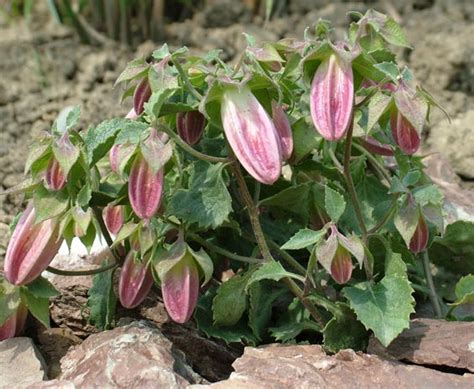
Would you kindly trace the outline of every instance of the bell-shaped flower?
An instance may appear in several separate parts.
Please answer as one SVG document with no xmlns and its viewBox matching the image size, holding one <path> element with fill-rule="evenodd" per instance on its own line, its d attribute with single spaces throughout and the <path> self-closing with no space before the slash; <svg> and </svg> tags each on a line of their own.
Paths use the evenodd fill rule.
<svg viewBox="0 0 474 389">
<path fill-rule="evenodd" d="M 207 254 L 202 250 L 195 252 L 180 239 L 172 247 L 165 257 L 160 259 L 156 266 L 157 273 L 161 281 L 161 286 L 164 303 L 167 311 L 173 321 L 180 323 L 184 323 L 189 320 L 193 313 L 197 303 L 202 275 L 204 279 L 203 285 L 208 282 L 212 275 L 213 269 L 213 265 L 211 260 Z"/>
<path fill-rule="evenodd" d="M 114 205 L 108 204 L 103 210 L 103 218 L 108 231 L 113 235 L 117 235 L 124 223 L 125 215 L 124 205 Z"/>
<path fill-rule="evenodd" d="M 342 138 L 345 134 L 352 118 L 352 114 L 354 99 L 354 87 L 352 66 L 351 63 L 343 59 L 338 54 L 333 53 L 319 65 L 312 82 L 310 93 L 310 108 L 312 120 L 317 131 L 326 139 L 332 141 L 336 141 Z"/>
<path fill-rule="evenodd" d="M 63 172 L 61 168 L 59 163 L 56 158 L 52 157 L 47 168 L 45 176 L 45 180 L 48 187 L 52 190 L 58 191 L 64 188 L 66 181 L 66 177 Z"/>
<path fill-rule="evenodd" d="M 177 131 L 179 135 L 184 141 L 190 145 L 194 145 L 198 143 L 203 133 L 205 126 L 205 117 L 199 111 L 195 110 L 196 111 L 182 112 L 178 113 L 176 117 L 176 121 Z"/>
<path fill-rule="evenodd" d="M 57 219 L 49 219 L 35 224 L 36 213 L 32 203 L 30 203 L 20 218 L 16 226 L 7 248 L 4 265 L 5 278 L 11 283 L 15 285 L 24 285 L 34 280 L 46 269 L 57 253 L 62 243 L 63 239 L 59 235 L 59 227 Z"/>
<path fill-rule="evenodd" d="M 130 309 L 139 305 L 145 298 L 148 294 L 153 284 L 153 277 L 146 261 L 140 261 L 136 259 L 133 251 L 130 251 L 126 258 L 120 273 L 119 284 L 119 299 L 122 306 Z"/>
<path fill-rule="evenodd" d="M 325 269 L 338 284 L 343 284 L 349 281 L 351 277 L 353 268 L 352 264 L 351 255 L 355 257 L 361 268 L 363 264 L 365 255 L 363 244 L 360 239 L 354 235 L 347 237 L 341 234 L 335 225 L 330 225 L 330 234 L 328 238 L 317 246 L 316 251 L 317 259 Z"/>
<path fill-rule="evenodd" d="M 420 135 L 414 126 L 398 111 L 391 113 L 390 124 L 392 132 L 392 135 L 396 143 L 405 154 L 411 155 L 415 153 L 419 148 L 421 141 Z"/>
<path fill-rule="evenodd" d="M 234 86 L 227 86 L 223 95 L 221 109 L 222 123 L 226 137 L 232 149 L 238 160 L 249 174 L 259 182 L 270 185 L 274 183 L 281 175 L 282 159 L 279 136 L 274 124 L 267 112 L 248 88 L 244 87 L 240 89 Z"/>
<path fill-rule="evenodd" d="M 21 335 L 23 331 L 27 316 L 28 312 L 27 308 L 24 304 L 20 302 L 17 308 L 14 313 L 10 315 L 0 327 L 0 341 L 11 338 Z"/>
<path fill-rule="evenodd" d="M 140 115 L 144 110 L 144 105 L 149 99 L 152 93 L 147 76 L 140 81 L 135 90 L 133 97 L 133 101 L 134 111 L 136 115 Z"/>
<path fill-rule="evenodd" d="M 272 116 L 275 127 L 279 136 L 280 143 L 282 155 L 283 160 L 288 160 L 293 152 L 293 136 L 291 127 L 287 116 L 282 106 L 273 100 L 272 101 Z"/>
<path fill-rule="evenodd" d="M 418 253 L 423 252 L 426 248 L 428 243 L 429 237 L 429 230 L 426 222 L 424 217 L 420 211 L 418 222 L 414 233 L 410 241 L 409 246 L 410 251 L 414 253 Z"/>
</svg>

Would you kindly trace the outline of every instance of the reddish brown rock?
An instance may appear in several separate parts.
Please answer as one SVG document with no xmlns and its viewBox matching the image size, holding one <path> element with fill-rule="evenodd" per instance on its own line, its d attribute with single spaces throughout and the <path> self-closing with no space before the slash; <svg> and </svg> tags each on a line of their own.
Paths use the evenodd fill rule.
<svg viewBox="0 0 474 389">
<path fill-rule="evenodd" d="M 474 373 L 474 322 L 452 322 L 440 320 L 428 319 L 416 319 L 412 321 L 410 329 L 406 330 L 397 338 L 392 342 L 388 348 L 384 348 L 380 343 L 372 339 L 369 345 L 369 352 L 382 356 L 411 362 L 419 365 L 442 366 L 467 370 Z"/>
<path fill-rule="evenodd" d="M 196 388 L 231 389 L 243 388 L 247 389 L 262 388 L 268 389 L 335 388 L 341 389 L 348 388 L 410 388 L 474 388 L 474 375 L 467 374 L 463 375 L 448 374 L 418 366 L 405 365 L 397 361 L 390 361 L 384 360 L 377 356 L 359 353 L 349 350 L 344 350 L 333 356 L 327 356 L 320 345 L 309 345 L 287 346 L 271 345 L 265 347 L 257 348 L 247 347 L 243 356 L 234 362 L 235 371 L 228 380 L 205 386 L 192 386 Z"/>
<path fill-rule="evenodd" d="M 82 344 L 71 349 L 61 361 L 62 375 L 58 378 L 62 381 L 71 381 L 76 387 L 85 388 L 91 387 L 104 388 L 145 388 L 149 387 L 164 388 L 185 388 L 190 383 L 203 382 L 200 378 L 190 367 L 185 364 L 181 354 L 175 351 L 170 341 L 165 338 L 154 326 L 142 321 L 90 336 Z"/>
</svg>

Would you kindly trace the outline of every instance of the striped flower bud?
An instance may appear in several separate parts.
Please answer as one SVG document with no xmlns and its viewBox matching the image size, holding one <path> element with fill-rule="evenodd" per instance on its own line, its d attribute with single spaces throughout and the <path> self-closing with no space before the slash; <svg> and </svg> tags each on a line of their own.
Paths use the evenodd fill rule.
<svg viewBox="0 0 474 389">
<path fill-rule="evenodd" d="M 124 206 L 120 205 L 112 205 L 108 204 L 103 210 L 103 218 L 108 231 L 113 235 L 117 235 L 124 223 Z"/>
<path fill-rule="evenodd" d="M 119 297 L 121 305 L 130 309 L 139 305 L 145 298 L 148 294 L 153 284 L 153 278 L 150 270 L 145 261 L 139 261 L 135 260 L 133 251 L 131 251 L 126 258 L 120 274 L 119 285 Z"/>
<path fill-rule="evenodd" d="M 420 145 L 421 141 L 420 136 L 415 128 L 399 111 L 391 113 L 390 122 L 393 137 L 396 143 L 405 154 L 411 155 L 415 153 L 418 149 Z"/>
<path fill-rule="evenodd" d="M 388 145 L 383 144 L 374 138 L 369 136 L 368 135 L 365 139 L 361 139 L 361 142 L 365 149 L 374 154 L 376 154 L 384 156 L 393 156 L 394 154 L 392 148 Z"/>
<path fill-rule="evenodd" d="M 345 134 L 349 126 L 352 115 L 354 95 L 353 73 L 351 64 L 344 61 L 335 54 L 333 54 L 320 64 L 314 76 L 311 87 L 310 94 L 310 109 L 312 119 L 317 131 L 326 139 L 332 141 L 336 141 L 342 138 Z"/>
<path fill-rule="evenodd" d="M 32 202 L 30 203 L 19 220 L 16 226 L 8 246 L 5 258 L 4 267 L 5 278 L 11 283 L 15 285 L 24 285 L 34 280 L 46 269 L 57 253 L 61 245 L 63 240 L 58 233 L 58 223 L 56 219 L 50 219 L 34 224 L 36 215 Z"/>
<path fill-rule="evenodd" d="M 134 108 L 133 108 L 127 113 L 128 114 L 124 117 L 128 119 L 134 120 L 138 118 L 138 115 Z"/>
<path fill-rule="evenodd" d="M 164 173 L 162 168 L 154 175 L 152 169 L 143 156 L 140 153 L 135 159 L 132 165 L 129 177 L 129 181 L 128 192 L 131 205 L 136 215 L 142 219 L 147 220 L 151 219 L 156 213 L 159 207 L 162 197 L 164 178 Z"/>
<path fill-rule="evenodd" d="M 282 160 L 280 143 L 278 134 L 273 122 L 265 110 L 248 88 L 239 89 L 235 87 L 229 87 L 224 91 L 221 109 L 221 117 L 226 137 L 238 160 L 249 174 L 260 183 L 271 185 L 281 176 Z"/>
<path fill-rule="evenodd" d="M 28 310 L 26 306 L 20 302 L 15 312 L 7 318 L 5 322 L 0 326 L 0 341 L 11 338 L 21 335 L 23 331 L 27 316 Z"/>
<path fill-rule="evenodd" d="M 419 253 L 424 251 L 427 247 L 429 236 L 429 230 L 427 225 L 425 219 L 420 212 L 418 223 L 413 236 L 410 241 L 409 248 L 413 253 Z"/>
<path fill-rule="evenodd" d="M 144 77 L 141 81 L 137 86 L 134 92 L 133 101 L 134 110 L 136 115 L 140 115 L 144 110 L 144 104 L 148 101 L 150 97 L 152 92 L 147 77 Z"/>
<path fill-rule="evenodd" d="M 51 190 L 59 191 L 59 190 L 63 189 L 66 183 L 66 178 L 56 158 L 52 157 L 49 163 L 48 167 L 46 171 L 45 178 L 46 183 Z"/>
<path fill-rule="evenodd" d="M 196 111 L 185 112 L 181 112 L 177 114 L 176 120 L 177 130 L 179 135 L 184 141 L 190 145 L 194 145 L 198 143 L 203 133 L 205 126 L 205 117 L 199 111 L 195 110 Z"/>
<path fill-rule="evenodd" d="M 353 267 L 352 260 L 350 254 L 344 247 L 339 245 L 337 249 L 331 264 L 331 271 L 330 273 L 333 279 L 339 284 L 343 284 L 347 283 L 350 279 L 352 274 Z"/>
<path fill-rule="evenodd" d="M 279 136 L 280 142 L 281 147 L 282 157 L 285 161 L 289 159 L 292 153 L 293 149 L 293 139 L 292 130 L 287 116 L 283 109 L 283 107 L 272 100 L 272 116 L 275 127 Z"/>
</svg>

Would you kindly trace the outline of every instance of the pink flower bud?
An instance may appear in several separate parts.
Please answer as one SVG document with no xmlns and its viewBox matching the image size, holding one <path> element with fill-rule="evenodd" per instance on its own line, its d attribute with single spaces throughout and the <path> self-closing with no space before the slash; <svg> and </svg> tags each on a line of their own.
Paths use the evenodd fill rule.
<svg viewBox="0 0 474 389">
<path fill-rule="evenodd" d="M 113 145 L 109 152 L 109 159 L 110 167 L 113 172 L 118 173 L 119 171 L 119 155 L 120 147 L 123 145 Z"/>
<path fill-rule="evenodd" d="M 319 66 L 314 76 L 311 87 L 310 96 L 310 109 L 313 122 L 317 130 L 325 139 L 333 141 L 341 139 L 345 134 L 349 126 L 352 115 L 354 95 L 353 73 L 351 64 L 345 62 L 334 53 L 329 58 L 323 61 Z"/>
<path fill-rule="evenodd" d="M 5 278 L 11 283 L 15 285 L 23 285 L 32 281 L 36 278 L 45 270 L 59 250 L 63 240 L 58 233 L 58 223 L 56 219 L 50 219 L 34 224 L 36 215 L 32 203 L 30 203 L 19 220 L 16 226 L 8 246 L 5 258 L 4 266 Z"/>
<path fill-rule="evenodd" d="M 403 152 L 409 155 L 414 154 L 418 149 L 420 145 L 421 141 L 420 136 L 417 131 L 414 127 L 400 112 L 396 112 L 391 115 L 390 119 L 390 123 L 394 140 Z"/>
<path fill-rule="evenodd" d="M 376 154 L 386 156 L 392 156 L 395 154 L 394 153 L 391 147 L 387 145 L 381 143 L 374 138 L 369 136 L 368 135 L 365 139 L 361 139 L 361 142 L 365 149 L 374 154 Z"/>
<path fill-rule="evenodd" d="M 181 112 L 177 114 L 176 120 L 177 130 L 179 135 L 184 141 L 190 145 L 194 145 L 198 143 L 203 133 L 205 126 L 205 118 L 200 112 L 196 110 L 196 111 L 185 112 Z"/>
<path fill-rule="evenodd" d="M 221 109 L 221 117 L 226 137 L 236 157 L 249 174 L 261 183 L 271 185 L 278 179 L 281 174 L 282 160 L 280 143 L 278 134 L 273 122 L 265 110 L 248 88 L 244 88 L 240 91 L 234 87 L 229 87 L 224 91 Z"/>
<path fill-rule="evenodd" d="M 114 235 L 117 235 L 124 223 L 124 206 L 120 205 L 107 205 L 103 210 L 103 218 L 106 226 L 109 232 Z"/>
<path fill-rule="evenodd" d="M 66 178 L 58 162 L 53 156 L 46 171 L 45 179 L 48 186 L 51 190 L 58 191 L 65 187 L 66 182 Z"/>
<path fill-rule="evenodd" d="M 144 77 L 141 81 L 137 86 L 134 93 L 133 99 L 133 103 L 135 114 L 139 115 L 143 112 L 144 108 L 144 104 L 148 101 L 150 97 L 152 92 L 147 77 Z"/>
<path fill-rule="evenodd" d="M 138 155 L 132 165 L 129 177 L 129 183 L 128 192 L 131 205 L 136 215 L 142 219 L 147 220 L 151 219 L 156 213 L 159 207 L 162 197 L 164 178 L 164 173 L 162 168 L 155 174 L 153 174 L 152 169 L 142 155 Z"/>
<path fill-rule="evenodd" d="M 16 311 L 9 317 L 7 319 L 0 327 L 0 341 L 21 335 L 23 331 L 27 316 L 28 310 L 26 306 L 20 302 L 20 303 Z"/>
<path fill-rule="evenodd" d="M 178 323 L 185 323 L 190 319 L 197 303 L 200 285 L 198 269 L 194 260 L 188 253 L 175 265 L 171 268 L 161 280 L 162 282 L 161 288 L 164 302 L 166 309 L 172 320 Z"/>
<path fill-rule="evenodd" d="M 281 148 L 282 156 L 283 160 L 288 160 L 292 154 L 293 148 L 293 141 L 292 130 L 288 118 L 281 105 L 279 105 L 274 101 L 272 99 L 272 116 L 275 127 L 279 136 Z"/>
<path fill-rule="evenodd" d="M 153 284 L 153 278 L 150 270 L 148 267 L 146 262 L 136 261 L 134 258 L 133 252 L 130 252 L 126 258 L 120 274 L 119 285 L 119 297 L 121 305 L 130 309 L 139 305 L 145 298 L 149 292 Z"/>
<path fill-rule="evenodd" d="M 339 284 L 343 284 L 347 283 L 350 279 L 352 274 L 353 267 L 350 253 L 343 247 L 339 245 L 336 251 L 331 264 L 331 275 L 334 280 Z"/>
<path fill-rule="evenodd" d="M 409 248 L 413 253 L 419 253 L 425 250 L 427 246 L 429 237 L 429 230 L 425 220 L 421 213 L 417 225 L 415 232 L 410 241 Z"/>
</svg>

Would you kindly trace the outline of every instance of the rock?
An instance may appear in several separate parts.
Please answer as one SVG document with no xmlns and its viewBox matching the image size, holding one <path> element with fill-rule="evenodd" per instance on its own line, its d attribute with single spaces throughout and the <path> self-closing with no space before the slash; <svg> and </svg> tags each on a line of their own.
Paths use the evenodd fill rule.
<svg viewBox="0 0 474 389">
<path fill-rule="evenodd" d="M 5 340 L 0 342 L 0 388 L 15 388 L 41 381 L 47 378 L 44 360 L 31 339 L 24 337 L 18 337 Z"/>
<path fill-rule="evenodd" d="M 430 135 L 428 139 L 428 143 L 433 151 L 441 152 L 448 158 L 452 165 L 455 172 L 465 178 L 474 179 L 474 108 L 457 117 L 449 126 L 443 121 L 432 128 Z"/>
<path fill-rule="evenodd" d="M 61 361 L 62 373 L 59 380 L 71 381 L 78 387 L 95 387 L 134 388 L 153 387 L 176 388 L 185 388 L 190 383 L 199 383 L 204 381 L 185 363 L 182 354 L 174 349 L 170 341 L 163 336 L 154 326 L 143 321 L 122 327 L 92 335 L 80 345 L 71 349 Z"/>
<path fill-rule="evenodd" d="M 243 356 L 235 361 L 233 365 L 235 369 L 228 380 L 205 386 L 191 386 L 190 388 L 236 389 L 241 388 L 251 389 L 264 388 L 268 389 L 315 388 L 452 388 L 472 388 L 474 384 L 474 375 L 467 374 L 463 375 L 448 374 L 418 366 L 405 365 L 397 361 L 387 361 L 377 356 L 359 353 L 349 350 L 343 350 L 332 356 L 327 356 L 320 345 L 296 345 L 287 346 L 271 345 L 265 347 L 257 348 L 247 347 Z"/>
<path fill-rule="evenodd" d="M 427 319 L 414 319 L 411 324 L 410 329 L 406 330 L 397 338 L 392 342 L 388 348 L 384 348 L 377 340 L 371 339 L 368 350 L 370 352 L 385 357 L 389 357 L 422 365 L 445 366 L 453 368 L 469 370 L 470 372 L 474 372 L 474 322 L 450 322 L 441 320 Z"/>
</svg>

